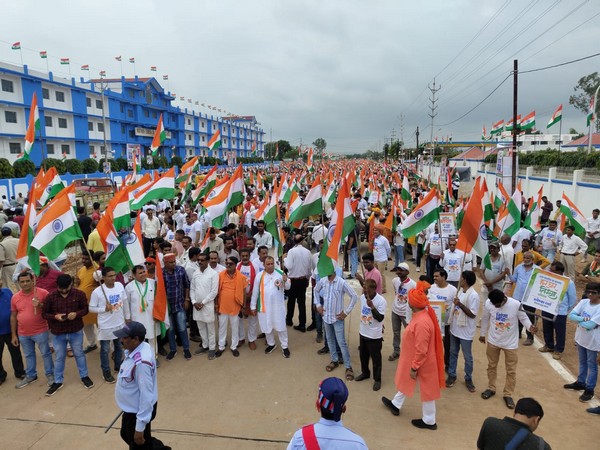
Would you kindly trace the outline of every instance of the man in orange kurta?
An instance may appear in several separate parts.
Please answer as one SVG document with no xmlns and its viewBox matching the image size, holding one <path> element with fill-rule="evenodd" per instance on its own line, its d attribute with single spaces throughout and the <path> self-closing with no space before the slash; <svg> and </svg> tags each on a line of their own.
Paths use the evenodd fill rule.
<svg viewBox="0 0 600 450">
<path fill-rule="evenodd" d="M 441 333 L 435 313 L 429 304 L 425 290 L 429 287 L 428 283 L 418 282 L 417 287 L 409 292 L 409 305 L 413 313 L 412 318 L 403 336 L 399 360 L 395 377 L 395 382 L 398 392 L 392 400 L 382 396 L 382 402 L 394 415 L 398 415 L 406 397 L 412 397 L 417 383 L 419 383 L 423 415 L 422 419 L 413 419 L 412 424 L 417 428 L 437 430 L 435 400 L 441 397 L 441 388 L 445 386 L 444 373 L 443 347 Z"/>
</svg>

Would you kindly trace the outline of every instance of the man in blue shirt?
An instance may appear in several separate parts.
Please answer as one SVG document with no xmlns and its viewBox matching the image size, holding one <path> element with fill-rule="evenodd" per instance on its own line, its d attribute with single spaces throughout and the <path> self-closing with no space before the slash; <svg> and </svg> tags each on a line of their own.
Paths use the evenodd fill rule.
<svg viewBox="0 0 600 450">
<path fill-rule="evenodd" d="M 123 412 L 120 436 L 128 444 L 130 449 L 171 449 L 159 440 L 151 436 L 151 421 L 156 417 L 158 396 L 156 369 L 156 363 L 153 349 L 145 341 L 146 330 L 143 324 L 131 320 L 122 329 L 115 331 L 114 335 L 120 339 L 125 352 L 125 358 L 121 365 L 115 389 L 115 399 L 118 406 Z"/>
<path fill-rule="evenodd" d="M 169 343 L 170 351 L 166 358 L 168 361 L 172 360 L 177 353 L 177 346 L 175 333 L 177 332 L 181 340 L 184 350 L 184 356 L 187 361 L 192 357 L 189 347 L 189 338 L 187 332 L 187 317 L 186 312 L 190 307 L 190 283 L 184 268 L 176 265 L 176 254 L 169 253 L 164 256 L 164 266 L 163 275 L 168 303 L 169 317 L 171 326 L 168 331 Z"/>
<path fill-rule="evenodd" d="M 317 423 L 308 425 L 296 431 L 287 448 L 289 450 L 300 450 L 318 448 L 322 450 L 343 448 L 347 450 L 363 450 L 367 449 L 366 443 L 360 436 L 343 426 L 341 418 L 342 413 L 346 412 L 346 402 L 348 398 L 348 389 L 342 380 L 336 377 L 332 377 L 324 380 L 320 383 L 316 405 L 321 414 L 321 419 Z"/>
<path fill-rule="evenodd" d="M 514 291 L 512 297 L 517 300 L 523 303 L 525 291 L 534 269 L 540 267 L 534 264 L 534 255 L 530 252 L 525 252 L 523 255 L 523 262 L 515 267 L 513 274 L 508 276 L 515 285 Z M 523 309 L 526 311 L 530 321 L 534 323 L 535 315 L 534 317 L 535 308 L 523 304 Z M 528 346 L 533 345 L 533 334 L 526 330 L 527 338 L 523 345 Z M 520 337 L 523 326 L 519 321 L 519 335 Z"/>
<path fill-rule="evenodd" d="M 5 344 L 8 348 L 10 355 L 15 377 L 21 379 L 25 378 L 25 372 L 20 347 L 12 345 L 11 338 L 10 316 L 11 314 L 11 303 L 12 291 L 7 288 L 3 288 L 2 280 L 0 278 L 0 385 L 3 384 L 7 377 L 7 373 L 2 365 L 2 358 Z"/>
</svg>

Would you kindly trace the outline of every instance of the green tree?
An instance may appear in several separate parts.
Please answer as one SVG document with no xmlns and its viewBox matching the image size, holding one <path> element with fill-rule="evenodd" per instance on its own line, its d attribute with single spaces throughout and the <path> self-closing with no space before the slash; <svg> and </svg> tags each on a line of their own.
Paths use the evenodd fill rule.
<svg viewBox="0 0 600 450">
<path fill-rule="evenodd" d="M 327 146 L 327 142 L 322 138 L 317 138 L 312 144 L 318 152 L 320 154 L 322 154 L 324 150 L 325 150 Z"/>
<path fill-rule="evenodd" d="M 593 97 L 596 90 L 600 84 L 600 76 L 597 71 L 579 79 L 578 84 L 574 87 L 575 95 L 571 95 L 569 99 L 569 104 L 573 105 L 577 109 L 583 112 L 587 116 L 589 111 L 590 101 Z M 596 114 L 596 129 L 598 129 L 600 122 L 600 118 L 598 118 L 598 114 Z M 597 110 L 596 106 L 595 110 Z"/>
<path fill-rule="evenodd" d="M 77 159 L 73 158 L 75 159 L 68 159 L 64 161 L 64 165 L 66 172 L 68 172 L 72 174 L 79 174 L 83 173 L 83 167 L 82 162 Z"/>
<path fill-rule="evenodd" d="M 58 173 L 62 175 L 66 172 L 65 167 L 63 161 L 55 158 L 45 158 L 47 159 L 43 160 L 41 166 L 46 168 L 44 169 L 48 170 L 51 167 L 55 167 Z"/>
<path fill-rule="evenodd" d="M 4 158 L 0 158 L 0 178 L 13 178 L 15 177 L 15 173 L 13 167 L 8 160 L 9 159 Z"/>
<path fill-rule="evenodd" d="M 29 174 L 36 175 L 36 170 L 35 165 L 32 161 L 28 160 L 17 160 L 13 165 L 14 173 L 16 178 L 22 178 Z"/>
<path fill-rule="evenodd" d="M 128 163 L 126 158 L 120 157 L 118 158 L 116 158 L 115 161 L 119 169 L 117 170 L 128 170 Z"/>
<path fill-rule="evenodd" d="M 285 157 L 289 158 L 296 159 L 298 155 L 297 149 L 293 148 L 288 141 L 284 140 L 279 140 L 279 141 L 267 143 L 265 146 L 265 160 L 281 160 Z M 295 156 L 291 153 L 295 151 Z"/>
<path fill-rule="evenodd" d="M 99 165 L 95 158 L 89 158 L 82 161 L 82 167 L 83 173 L 84 173 L 88 174 L 97 172 L 99 168 Z"/>
<path fill-rule="evenodd" d="M 181 157 L 177 155 L 176 155 L 171 158 L 171 166 L 176 166 L 179 168 L 181 168 L 183 164 L 183 161 Z"/>
</svg>

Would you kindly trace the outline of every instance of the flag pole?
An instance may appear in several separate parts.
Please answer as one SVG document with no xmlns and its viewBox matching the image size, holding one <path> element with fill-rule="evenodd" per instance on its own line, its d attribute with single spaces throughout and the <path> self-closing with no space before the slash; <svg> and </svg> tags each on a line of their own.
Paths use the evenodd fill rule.
<svg viewBox="0 0 600 450">
<path fill-rule="evenodd" d="M 38 131 L 41 148 L 42 160 L 42 166 L 44 170 L 45 173 L 46 169 L 46 152 L 44 140 L 42 136 L 41 125 Z"/>
</svg>

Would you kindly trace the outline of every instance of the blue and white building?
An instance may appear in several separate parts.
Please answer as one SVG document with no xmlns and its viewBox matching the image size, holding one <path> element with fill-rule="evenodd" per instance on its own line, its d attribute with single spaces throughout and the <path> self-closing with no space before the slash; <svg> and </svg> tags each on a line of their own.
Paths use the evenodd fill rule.
<svg viewBox="0 0 600 450">
<path fill-rule="evenodd" d="M 185 161 L 194 156 L 213 156 L 224 160 L 251 156 L 264 157 L 265 133 L 253 116 L 235 116 L 219 117 L 173 106 L 174 96 L 165 90 L 155 78 L 130 78 L 79 80 L 54 77 L 52 72 L 46 73 L 29 70 L 27 66 L 17 66 L 1 63 L 0 68 L 0 156 L 13 163 L 23 151 L 24 141 L 33 93 L 37 94 L 41 128 L 29 157 L 38 167 L 42 159 L 42 147 L 47 157 L 84 159 L 125 158 L 131 160 L 132 151 L 137 151 L 144 158 L 150 155 L 150 146 L 161 112 L 167 137 L 159 153 L 169 159 L 177 155 Z M 206 145 L 217 130 L 221 132 L 221 147 L 212 154 Z"/>
</svg>

